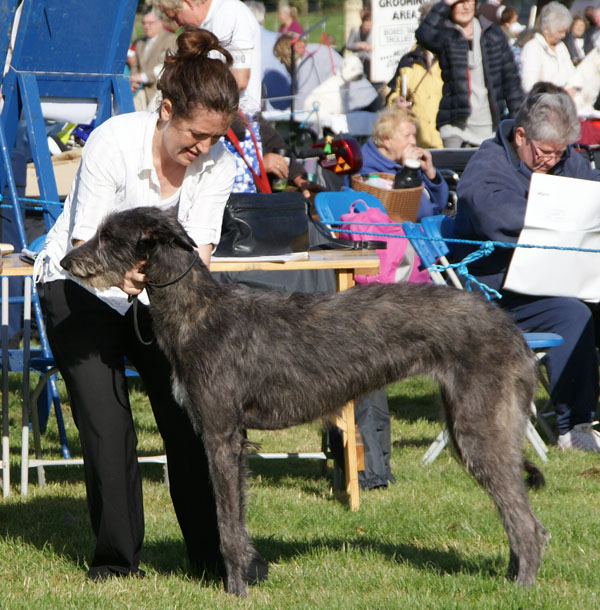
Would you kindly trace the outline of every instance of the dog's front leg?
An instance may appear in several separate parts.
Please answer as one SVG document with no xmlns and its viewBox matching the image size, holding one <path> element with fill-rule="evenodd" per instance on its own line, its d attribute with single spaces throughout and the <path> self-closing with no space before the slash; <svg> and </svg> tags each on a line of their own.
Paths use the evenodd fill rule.
<svg viewBox="0 0 600 610">
<path fill-rule="evenodd" d="M 241 430 L 213 431 L 203 433 L 216 504 L 221 550 L 226 569 L 227 577 L 226 586 L 227 592 L 241 596 L 247 596 L 246 570 L 251 560 L 249 550 L 251 548 L 245 526 L 244 507 L 244 475 L 243 436 Z"/>
</svg>

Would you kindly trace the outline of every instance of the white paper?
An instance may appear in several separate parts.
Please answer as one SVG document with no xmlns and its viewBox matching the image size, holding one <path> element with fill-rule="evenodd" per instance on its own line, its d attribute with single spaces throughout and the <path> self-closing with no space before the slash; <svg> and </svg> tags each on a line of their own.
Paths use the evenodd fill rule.
<svg viewBox="0 0 600 610">
<path fill-rule="evenodd" d="M 517 243 L 523 244 L 600 250 L 600 182 L 534 173 L 532 176 L 525 217 L 525 222 Z M 504 288 L 521 294 L 575 297 L 590 301 L 600 301 L 600 253 L 565 250 L 517 247 L 507 273 Z"/>
<path fill-rule="evenodd" d="M 306 252 L 298 252 L 296 253 L 278 255 L 259 256 L 243 257 L 226 257 L 212 256 L 212 260 L 216 262 L 285 262 L 308 259 L 310 253 Z"/>
</svg>

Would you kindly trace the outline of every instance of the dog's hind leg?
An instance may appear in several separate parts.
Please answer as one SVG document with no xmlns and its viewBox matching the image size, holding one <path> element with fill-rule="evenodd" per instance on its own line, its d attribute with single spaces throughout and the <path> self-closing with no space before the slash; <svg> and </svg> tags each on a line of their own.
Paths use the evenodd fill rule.
<svg viewBox="0 0 600 610">
<path fill-rule="evenodd" d="M 523 586 L 534 584 L 546 538 L 545 529 L 535 516 L 530 506 L 522 472 L 523 464 L 522 450 L 527 416 L 522 415 L 525 411 L 510 403 L 510 397 L 505 394 L 493 404 L 490 400 L 486 410 L 491 415 L 487 419 L 480 409 L 470 411 L 481 416 L 477 421 L 461 417 L 452 417 L 452 406 L 447 411 L 448 429 L 458 454 L 466 469 L 483 487 L 490 495 L 498 509 L 509 539 L 510 557 L 507 576 Z M 464 415 L 474 397 L 464 395 L 458 399 L 463 403 L 458 409 Z M 505 410 L 507 417 L 497 417 L 495 410 Z M 448 404 L 447 395 L 443 400 Z"/>
<path fill-rule="evenodd" d="M 203 438 L 207 454 L 216 504 L 221 550 L 226 570 L 226 592 L 242 596 L 247 596 L 246 570 L 252 558 L 252 549 L 245 526 L 243 493 L 245 485 L 244 460 L 243 452 L 244 440 L 241 430 L 216 431 L 213 427 Z"/>
</svg>

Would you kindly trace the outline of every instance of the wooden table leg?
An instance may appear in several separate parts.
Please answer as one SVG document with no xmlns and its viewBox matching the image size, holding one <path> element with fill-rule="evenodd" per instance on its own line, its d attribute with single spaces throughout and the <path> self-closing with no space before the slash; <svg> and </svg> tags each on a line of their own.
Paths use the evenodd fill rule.
<svg viewBox="0 0 600 610">
<path fill-rule="evenodd" d="M 342 438 L 344 453 L 346 481 L 346 492 L 349 498 L 349 508 L 354 511 L 358 510 L 360 502 L 359 497 L 358 472 L 356 437 L 356 432 L 354 416 L 354 402 L 352 401 L 344 406 L 340 414 L 335 420 L 335 424 L 342 432 Z M 349 288 L 354 285 L 353 270 L 336 270 L 336 286 L 338 292 Z"/>
</svg>

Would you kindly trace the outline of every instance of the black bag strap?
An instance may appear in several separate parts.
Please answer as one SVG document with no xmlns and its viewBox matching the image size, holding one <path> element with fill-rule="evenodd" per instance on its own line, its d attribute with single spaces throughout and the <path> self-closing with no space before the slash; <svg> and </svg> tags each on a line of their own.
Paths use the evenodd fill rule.
<svg viewBox="0 0 600 610">
<path fill-rule="evenodd" d="M 388 244 L 384 241 L 372 240 L 350 240 L 337 238 L 333 237 L 328 229 L 320 222 L 315 220 L 312 215 L 312 205 L 309 199 L 305 199 L 306 209 L 307 216 L 312 224 L 322 236 L 328 239 L 326 243 L 311 247 L 310 250 L 323 249 L 336 249 L 365 250 L 386 249 Z"/>
</svg>

